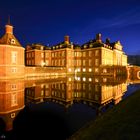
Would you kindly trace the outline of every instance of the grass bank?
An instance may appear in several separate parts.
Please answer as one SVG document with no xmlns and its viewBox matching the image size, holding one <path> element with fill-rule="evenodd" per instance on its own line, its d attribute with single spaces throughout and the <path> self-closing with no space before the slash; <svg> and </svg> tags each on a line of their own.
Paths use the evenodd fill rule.
<svg viewBox="0 0 140 140">
<path fill-rule="evenodd" d="M 126 99 L 122 101 L 116 106 L 109 110 L 103 115 L 99 117 L 94 121 L 92 121 L 86 126 L 72 136 L 69 140 L 140 140 L 140 90 L 138 90 L 132 95 Z"/>
</svg>

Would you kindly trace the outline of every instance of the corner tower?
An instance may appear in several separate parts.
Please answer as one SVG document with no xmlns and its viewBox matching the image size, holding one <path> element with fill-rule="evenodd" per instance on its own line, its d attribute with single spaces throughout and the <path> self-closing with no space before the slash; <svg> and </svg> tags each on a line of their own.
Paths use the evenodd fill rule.
<svg viewBox="0 0 140 140">
<path fill-rule="evenodd" d="M 24 49 L 16 38 L 13 33 L 13 27 L 10 23 L 10 19 L 7 24 L 5 26 L 5 31 L 4 35 L 0 38 L 0 79 L 9 79 L 24 78 L 24 66 L 25 68 L 24 61 Z"/>
</svg>

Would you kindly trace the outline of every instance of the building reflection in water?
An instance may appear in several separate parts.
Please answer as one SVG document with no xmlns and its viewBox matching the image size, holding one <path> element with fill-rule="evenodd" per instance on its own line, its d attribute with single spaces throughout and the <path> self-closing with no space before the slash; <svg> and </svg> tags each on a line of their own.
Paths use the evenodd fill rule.
<svg viewBox="0 0 140 140">
<path fill-rule="evenodd" d="M 81 77 L 80 76 L 78 77 L 71 77 L 54 79 L 50 79 L 42 81 L 1 81 L 0 84 L 0 123 L 4 122 L 5 124 L 5 130 L 7 131 L 12 130 L 13 126 L 13 122 L 16 117 L 20 111 L 24 108 L 24 98 L 25 100 L 25 105 L 42 103 L 43 102 L 51 102 L 56 103 L 63 106 L 65 110 L 65 111 L 74 104 L 76 103 L 80 103 L 85 104 L 95 109 L 96 109 L 97 115 L 101 114 L 102 112 L 102 108 L 109 104 L 110 103 L 116 104 L 121 100 L 123 95 L 127 90 L 127 86 L 126 79 L 121 77 L 117 79 L 116 79 L 109 77 L 89 77 L 85 76 Z"/>
<path fill-rule="evenodd" d="M 13 129 L 13 122 L 15 118 L 18 114 L 24 107 L 24 81 L 19 81 L 21 80 L 16 81 L 13 80 L 9 81 L 0 81 L 0 121 L 3 125 L 3 128 L 0 129 L 5 129 L 7 131 L 9 131 Z M 0 130 L 2 132 L 3 130 Z"/>
<path fill-rule="evenodd" d="M 64 106 L 65 108 L 69 108 L 72 104 L 77 103 L 81 103 L 86 104 L 97 109 L 97 113 L 103 107 L 110 103 L 111 101 L 114 105 L 121 101 L 123 95 L 127 90 L 127 86 L 126 79 L 122 77 L 117 77 L 119 78 L 115 79 L 111 77 L 82 77 L 78 76 L 80 77 L 69 77 L 50 82 L 38 83 L 34 82 L 34 84 L 30 85 L 26 84 L 25 94 L 26 98 L 26 103 L 36 103 L 45 102 L 49 101 L 57 103 Z"/>
</svg>

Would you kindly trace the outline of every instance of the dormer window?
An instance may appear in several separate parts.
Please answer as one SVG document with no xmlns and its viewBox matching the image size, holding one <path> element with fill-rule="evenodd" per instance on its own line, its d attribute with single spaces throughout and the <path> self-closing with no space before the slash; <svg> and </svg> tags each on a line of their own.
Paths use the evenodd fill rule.
<svg viewBox="0 0 140 140">
<path fill-rule="evenodd" d="M 87 45 L 84 45 L 84 48 L 87 48 Z"/>
<path fill-rule="evenodd" d="M 15 39 L 11 39 L 11 44 L 15 44 L 15 42 L 16 44 Z"/>
<path fill-rule="evenodd" d="M 41 50 L 43 50 L 43 46 L 41 46 Z"/>
</svg>

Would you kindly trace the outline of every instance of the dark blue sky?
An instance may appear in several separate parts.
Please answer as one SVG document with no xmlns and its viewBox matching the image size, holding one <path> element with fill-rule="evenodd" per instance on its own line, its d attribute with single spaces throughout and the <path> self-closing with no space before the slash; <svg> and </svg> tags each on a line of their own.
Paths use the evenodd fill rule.
<svg viewBox="0 0 140 140">
<path fill-rule="evenodd" d="M 4 0 L 0 2 L 0 35 L 2 35 L 4 31 L 4 26 L 7 22 L 8 15 L 10 15 L 12 25 L 15 27 L 14 32 L 15 36 L 19 39 L 22 45 L 24 46 L 28 43 L 41 43 L 45 45 L 53 45 L 62 41 L 65 34 L 66 35 L 70 35 L 71 39 L 71 42 L 73 42 L 81 44 L 86 42 L 94 38 L 97 33 L 102 33 L 103 40 L 108 37 L 113 41 L 120 40 L 123 46 L 126 53 L 129 54 L 140 54 L 140 0 L 37 0 L 8 0 L 4 1 Z"/>
</svg>

